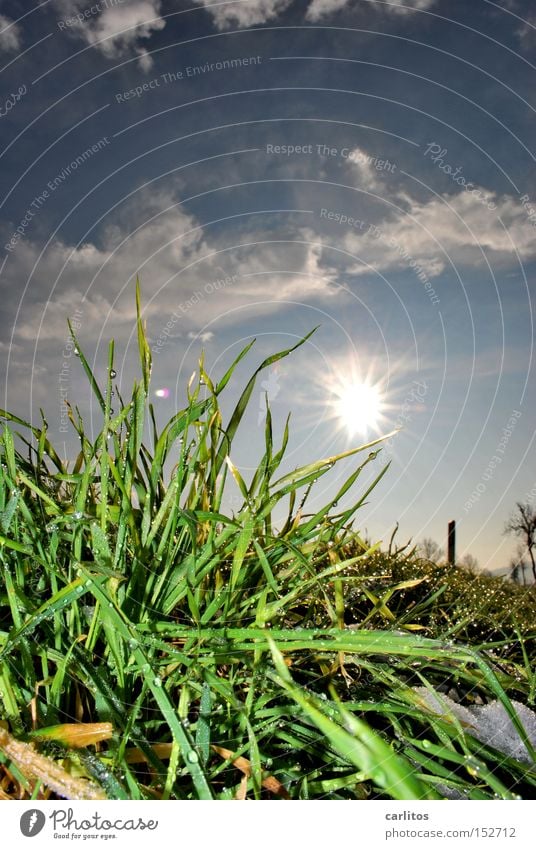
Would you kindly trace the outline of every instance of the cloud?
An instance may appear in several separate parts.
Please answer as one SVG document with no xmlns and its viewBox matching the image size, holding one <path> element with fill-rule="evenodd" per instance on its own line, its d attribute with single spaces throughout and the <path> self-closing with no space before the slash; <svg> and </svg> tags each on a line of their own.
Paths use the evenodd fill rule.
<svg viewBox="0 0 536 849">
<path fill-rule="evenodd" d="M 353 0 L 312 0 L 307 10 L 306 16 L 308 20 L 317 21 L 324 17 L 335 13 L 353 4 Z M 382 12 L 386 14 L 391 13 L 406 13 L 412 9 L 419 10 L 426 10 L 435 4 L 436 0 L 390 0 L 389 4 L 379 6 L 376 11 Z"/>
<path fill-rule="evenodd" d="M 293 4 L 294 0 L 245 0 L 218 5 L 214 0 L 195 0 L 196 3 L 205 7 L 212 17 L 215 25 L 218 29 L 223 30 L 235 26 L 245 28 L 265 23 L 277 17 Z M 347 7 L 352 8 L 355 0 L 312 0 L 306 12 L 306 19 L 315 23 L 325 17 L 343 10 Z M 436 0 L 391 0 L 391 4 L 374 7 L 374 11 L 387 14 L 392 13 L 402 14 L 412 10 L 426 10 L 435 4 Z"/>
<path fill-rule="evenodd" d="M 522 25 L 518 28 L 517 33 L 523 48 L 530 49 L 536 41 L 536 15 L 533 14 L 528 16 Z"/>
<path fill-rule="evenodd" d="M 244 0 L 240 2 L 230 3 L 219 6 L 214 4 L 214 0 L 194 0 L 200 5 L 204 6 L 211 15 L 217 28 L 221 30 L 235 26 L 246 28 L 252 26 L 264 23 L 276 17 L 287 9 L 294 0 Z"/>
<path fill-rule="evenodd" d="M 438 277 L 450 264 L 470 268 L 485 267 L 486 259 L 497 268 L 519 268 L 519 262 L 536 258 L 535 228 L 529 218 L 529 213 L 518 198 L 506 194 L 500 195 L 480 186 L 468 184 L 471 188 L 445 194 L 414 197 L 396 165 L 387 158 L 368 153 L 364 147 L 355 147 L 344 160 L 342 166 L 344 178 L 339 182 L 358 191 L 344 204 L 331 206 L 327 197 L 321 217 L 325 223 L 322 233 L 325 245 L 318 268 L 321 275 L 326 257 L 346 274 L 370 274 L 371 269 L 382 272 L 412 268 L 422 279 Z M 358 263 L 342 259 L 333 260 L 334 253 L 329 251 L 328 244 L 356 256 Z M 296 208 L 303 204 L 300 194 L 304 189 L 299 188 L 293 202 Z M 319 178 L 328 179 L 321 169 Z"/>
<path fill-rule="evenodd" d="M 496 209 L 492 211 L 484 207 L 482 201 L 468 192 L 446 195 L 423 202 L 401 195 L 397 196 L 400 210 L 395 213 L 389 211 L 383 221 L 361 230 L 346 231 L 341 240 L 344 249 L 356 255 L 361 261 L 350 269 L 350 273 L 361 274 L 370 273 L 369 266 L 381 272 L 401 268 L 411 268 L 429 278 L 438 277 L 451 262 L 454 266 L 477 267 L 484 265 L 484 253 L 493 265 L 511 265 L 517 261 L 516 253 L 522 261 L 536 257 L 536 241 L 533 228 L 520 204 L 511 196 L 498 196 L 481 189 L 484 200 L 495 203 Z"/>
<path fill-rule="evenodd" d="M 8 52 L 14 52 L 20 49 L 21 43 L 21 31 L 20 27 L 7 17 L 0 14 L 0 50 Z"/>
<path fill-rule="evenodd" d="M 306 16 L 308 20 L 317 21 L 324 17 L 334 13 L 349 5 L 350 0 L 313 0 L 307 10 Z"/>
<path fill-rule="evenodd" d="M 178 310 L 181 319 L 173 328 L 174 336 L 202 335 L 202 341 L 208 340 L 215 328 L 210 323 L 232 324 L 241 309 L 269 300 L 271 309 L 276 310 L 285 299 L 327 298 L 333 295 L 334 272 L 320 265 L 321 251 L 317 245 L 309 245 L 303 231 L 296 229 L 288 244 L 262 244 L 266 237 L 260 222 L 240 235 L 245 246 L 241 248 L 234 229 L 230 250 L 228 233 L 205 235 L 196 218 L 182 211 L 171 188 L 164 191 L 144 189 L 135 196 L 103 231 L 97 243 L 89 241 L 76 248 L 59 240 L 51 244 L 40 259 L 40 245 L 26 236 L 9 256 L 3 274 L 6 290 L 16 293 L 28 283 L 27 295 L 15 327 L 14 341 L 24 345 L 37 342 L 48 350 L 57 350 L 66 336 L 66 318 L 80 308 L 83 313 L 82 335 L 94 342 L 102 330 L 103 337 L 128 338 L 134 319 L 133 284 L 138 273 L 141 278 L 150 333 L 154 339 L 173 311 Z M 6 298 L 3 305 L 8 312 L 16 312 L 17 299 L 15 293 L 11 302 Z M 45 292 L 42 281 L 48 281 Z"/>
<path fill-rule="evenodd" d="M 388 168 L 393 167 L 388 160 L 382 160 L 369 154 L 363 149 L 357 147 L 350 152 L 347 160 L 350 162 L 357 177 L 357 185 L 368 191 L 376 191 L 383 184 L 380 175 L 381 171 L 387 166 Z"/>
<path fill-rule="evenodd" d="M 120 5 L 101 7 L 100 13 L 70 27 L 68 31 L 74 32 L 88 44 L 94 46 L 109 59 L 119 59 L 136 53 L 139 57 L 142 70 L 147 71 L 151 69 L 153 63 L 148 51 L 140 42 L 149 39 L 154 33 L 163 29 L 167 22 L 160 16 L 161 0 L 132 0 L 128 4 L 124 2 Z M 87 6 L 86 0 L 78 0 L 74 3 L 66 0 L 56 0 L 56 7 L 70 20 L 78 13 L 83 13 Z"/>
<path fill-rule="evenodd" d="M 385 11 L 391 11 L 397 13 L 405 13 L 411 9 L 420 10 L 426 10 L 432 7 L 436 2 L 436 0 L 390 0 L 390 6 L 383 7 Z"/>
<path fill-rule="evenodd" d="M 215 334 L 211 331 L 207 331 L 198 333 L 190 331 L 187 337 L 190 340 L 197 341 L 201 341 L 202 343 L 206 343 L 212 340 Z"/>
<path fill-rule="evenodd" d="M 285 242 L 266 243 L 265 221 L 256 221 L 238 233 L 235 227 L 203 230 L 196 218 L 182 210 L 172 187 L 159 191 L 152 188 L 138 192 L 102 233 L 78 247 L 59 240 L 52 242 L 41 257 L 42 239 L 26 234 L 9 255 L 2 274 L 4 296 L 0 305 L 6 325 L 13 329 L 0 349 L 0 371 L 4 376 L 7 408 L 28 419 L 36 415 L 39 407 L 46 408 L 52 430 L 60 426 L 59 377 L 64 368 L 69 399 L 80 404 L 86 423 L 98 410 L 91 411 L 79 368 L 71 349 L 66 318 L 75 319 L 75 330 L 98 381 L 102 380 L 108 340 L 114 338 L 119 385 L 129 386 L 137 371 L 134 285 L 139 273 L 142 289 L 143 313 L 153 354 L 155 380 L 182 387 L 196 365 L 198 350 L 216 337 L 224 350 L 242 337 L 247 323 L 276 331 L 289 301 L 318 307 L 344 300 L 348 296 L 333 284 L 337 276 L 322 259 L 318 236 L 295 227 L 287 229 Z"/>
</svg>

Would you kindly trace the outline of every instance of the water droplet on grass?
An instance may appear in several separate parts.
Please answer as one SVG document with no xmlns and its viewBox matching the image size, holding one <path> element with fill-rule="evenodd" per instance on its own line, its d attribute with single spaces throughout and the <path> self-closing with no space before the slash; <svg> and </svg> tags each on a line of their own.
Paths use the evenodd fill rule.
<svg viewBox="0 0 536 849">
<path fill-rule="evenodd" d="M 153 679 L 153 685 L 157 687 L 161 687 L 162 685 L 162 679 L 158 676 Z"/>
<path fill-rule="evenodd" d="M 189 763 L 195 764 L 199 762 L 199 758 L 196 752 L 192 751 L 189 751 L 187 755 L 187 759 Z"/>
<path fill-rule="evenodd" d="M 115 369 L 111 369 L 110 372 L 110 376 L 113 380 L 117 375 L 117 373 Z"/>
</svg>

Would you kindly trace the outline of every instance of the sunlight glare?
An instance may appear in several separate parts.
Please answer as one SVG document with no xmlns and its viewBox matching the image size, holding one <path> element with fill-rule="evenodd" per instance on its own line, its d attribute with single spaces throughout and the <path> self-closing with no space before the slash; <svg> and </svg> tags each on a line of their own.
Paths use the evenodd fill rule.
<svg viewBox="0 0 536 849">
<path fill-rule="evenodd" d="M 365 435 L 369 430 L 377 430 L 383 405 L 382 398 L 379 388 L 364 381 L 356 381 L 342 382 L 340 386 L 333 390 L 337 400 L 333 401 L 335 414 L 350 436 L 357 434 Z"/>
</svg>

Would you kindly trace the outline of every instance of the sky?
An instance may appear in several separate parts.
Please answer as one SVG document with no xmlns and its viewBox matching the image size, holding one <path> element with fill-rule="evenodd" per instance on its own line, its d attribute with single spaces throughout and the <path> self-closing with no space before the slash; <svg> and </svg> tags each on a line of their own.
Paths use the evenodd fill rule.
<svg viewBox="0 0 536 849">
<path fill-rule="evenodd" d="M 394 432 L 340 506 L 356 501 L 388 462 L 391 466 L 356 516 L 356 527 L 386 544 L 398 522 L 398 543 L 432 537 L 445 548 L 448 520 L 457 520 L 457 555 L 473 554 L 481 568 L 504 573 L 517 545 L 502 530 L 517 500 L 536 503 L 533 311 L 536 246 L 536 173 L 534 165 L 536 16 L 531 0 L 390 0 L 241 0 L 213 3 L 208 0 L 49 0 L 32 3 L 0 0 L 0 347 L 3 407 L 37 424 L 44 408 L 52 441 L 65 458 L 74 458 L 75 440 L 65 427 L 63 398 L 78 404 L 95 435 L 100 419 L 69 341 L 67 318 L 75 322 L 83 350 L 100 378 L 105 375 L 108 340 L 115 339 L 117 384 L 126 396 L 137 373 L 134 286 L 139 274 L 148 334 L 153 346 L 152 399 L 161 424 L 184 402 L 185 386 L 203 350 L 208 371 L 217 378 L 252 337 L 257 340 L 222 403 L 228 415 L 249 375 L 267 355 L 291 346 L 317 326 L 310 340 L 260 378 L 231 459 L 248 479 L 262 451 L 266 395 L 279 439 L 288 413 L 292 415 L 286 470 Z M 355 467 L 355 459 L 338 464 L 320 483 L 311 505 L 319 505 Z"/>
</svg>

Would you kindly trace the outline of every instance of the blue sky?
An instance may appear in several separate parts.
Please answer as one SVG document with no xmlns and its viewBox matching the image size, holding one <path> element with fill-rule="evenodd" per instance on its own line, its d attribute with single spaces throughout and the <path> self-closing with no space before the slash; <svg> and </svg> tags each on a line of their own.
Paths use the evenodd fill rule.
<svg viewBox="0 0 536 849">
<path fill-rule="evenodd" d="M 289 410 L 293 412 L 288 467 L 327 455 L 403 425 L 376 460 L 373 475 L 389 460 L 391 468 L 356 519 L 372 538 L 386 540 L 398 521 L 400 541 L 431 536 L 444 545 L 448 519 L 458 521 L 458 554 L 473 553 L 484 569 L 505 569 L 516 545 L 501 532 L 515 501 L 536 498 L 532 305 L 536 251 L 536 176 L 534 154 L 536 17 L 528 0 L 491 1 L 251 0 L 228 2 L 141 0 L 49 0 L 29 10 L 24 2 L 0 2 L 0 240 L 3 406 L 33 420 L 44 406 L 52 436 L 70 457 L 72 442 L 61 430 L 60 388 L 64 386 L 98 430 L 98 416 L 87 395 L 78 362 L 65 357 L 66 318 L 79 317 L 81 343 L 102 374 L 108 338 L 116 338 L 118 383 L 126 393 L 135 373 L 133 280 L 141 277 L 149 335 L 156 346 L 153 377 L 154 401 L 162 422 L 183 399 L 185 385 L 203 347 L 209 369 L 218 375 L 253 335 L 259 341 L 240 374 L 243 380 L 265 355 L 290 345 L 320 324 L 309 343 L 266 375 L 245 425 L 234 461 L 247 475 L 262 444 L 262 394 L 268 391 L 279 433 Z M 353 433 L 334 415 L 340 386 L 366 379 L 381 392 L 382 416 L 365 434 Z M 323 486 L 333 489 L 350 464 L 334 469 Z"/>
</svg>

